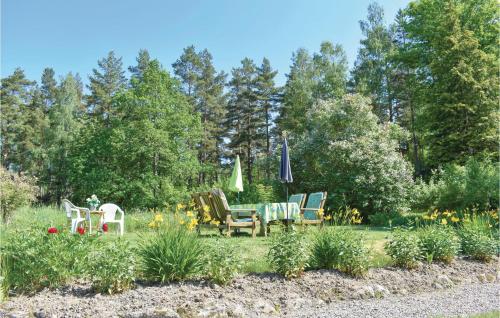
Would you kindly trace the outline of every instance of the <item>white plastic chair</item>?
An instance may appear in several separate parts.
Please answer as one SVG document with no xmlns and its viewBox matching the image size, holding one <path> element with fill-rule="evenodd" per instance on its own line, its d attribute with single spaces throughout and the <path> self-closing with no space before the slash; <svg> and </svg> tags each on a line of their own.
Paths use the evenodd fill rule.
<svg viewBox="0 0 500 318">
<path fill-rule="evenodd" d="M 119 224 L 120 228 L 119 231 L 120 235 L 123 235 L 124 231 L 124 212 L 120 207 L 115 204 L 109 203 L 107 203 L 100 206 L 99 210 L 104 212 L 101 222 L 101 225 L 105 223 L 115 223 Z M 117 210 L 121 215 L 120 219 L 116 219 L 116 214 Z"/>
<path fill-rule="evenodd" d="M 79 224 L 85 221 L 89 221 L 89 233 L 91 233 L 91 224 L 90 213 L 89 209 L 75 206 L 75 205 L 68 200 L 63 198 L 62 203 L 63 207 L 67 215 L 67 218 L 71 220 L 71 232 L 75 234 Z M 81 212 L 85 212 L 85 217 L 82 216 Z M 76 213 L 75 217 L 73 217 L 73 213 Z"/>
</svg>

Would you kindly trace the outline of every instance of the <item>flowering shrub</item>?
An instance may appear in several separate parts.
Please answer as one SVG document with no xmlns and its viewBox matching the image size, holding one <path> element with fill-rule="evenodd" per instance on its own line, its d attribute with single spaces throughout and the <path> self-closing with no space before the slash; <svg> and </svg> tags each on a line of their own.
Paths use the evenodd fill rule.
<svg viewBox="0 0 500 318">
<path fill-rule="evenodd" d="M 86 262 L 86 272 L 92 283 L 92 288 L 97 292 L 111 294 L 122 292 L 132 287 L 134 283 L 136 270 L 136 260 L 134 254 L 134 250 L 132 250 L 127 242 L 120 239 L 108 243 L 99 249 L 94 249 L 87 255 Z"/>
<path fill-rule="evenodd" d="M 148 239 L 140 243 L 138 253 L 141 258 L 142 271 L 146 279 L 163 283 L 166 282 L 182 280 L 191 277 L 200 273 L 204 265 L 203 253 L 204 249 L 204 245 L 195 234 L 188 230 L 185 226 L 173 224 L 167 224 Z"/>
<path fill-rule="evenodd" d="M 313 268 L 330 269 L 337 269 L 340 271 L 353 276 L 362 276 L 367 272 L 369 263 L 369 252 L 365 246 L 363 236 L 348 229 L 328 228 L 318 233 L 313 243 L 311 254 L 311 264 Z"/>
<path fill-rule="evenodd" d="M 299 277 L 303 274 L 304 270 L 308 265 L 307 261 L 309 256 L 304 235 L 295 231 L 291 231 L 283 230 L 283 231 L 274 237 L 273 237 L 268 255 L 268 259 L 271 265 L 276 271 L 278 273 L 288 278 L 292 278 Z"/>
<path fill-rule="evenodd" d="M 97 207 L 100 203 L 100 201 L 95 194 L 94 195 L 93 193 L 91 197 L 86 199 L 87 204 L 88 204 L 91 209 L 96 209 Z"/>
<path fill-rule="evenodd" d="M 241 267 L 240 257 L 235 248 L 222 239 L 218 237 L 206 250 L 207 261 L 206 262 L 206 270 L 208 278 L 215 283 L 224 285 L 230 283 L 234 278 L 240 269 Z"/>
<path fill-rule="evenodd" d="M 499 224 L 498 210 L 482 211 L 480 212 L 474 209 L 471 210 L 467 209 L 460 211 L 448 210 L 440 211 L 436 209 L 433 211 L 429 212 L 422 216 L 420 223 L 426 225 L 433 224 L 452 225 L 457 226 L 463 223 L 468 223 L 473 222 L 475 218 L 480 218 L 484 220 L 489 228 L 497 228 Z"/>
<path fill-rule="evenodd" d="M 458 252 L 460 248 L 460 244 L 453 229 L 449 226 L 437 225 L 432 225 L 419 229 L 417 233 L 420 241 L 421 250 L 423 254 L 429 262 L 434 260 L 446 263 L 450 263 Z"/>
<path fill-rule="evenodd" d="M 352 210 L 349 206 L 345 206 L 336 210 L 332 211 L 325 216 L 325 220 L 330 220 L 330 224 L 338 226 L 344 225 L 361 224 L 363 218 L 360 213 L 356 208 L 352 208 Z"/>
<path fill-rule="evenodd" d="M 385 248 L 386 252 L 392 259 L 395 265 L 401 267 L 410 269 L 415 267 L 422 256 L 420 241 L 417 235 L 411 231 L 399 229 L 394 231 L 392 239 L 386 243 Z"/>
<path fill-rule="evenodd" d="M 4 167 L 0 167 L 0 208 L 1 220 L 4 222 L 8 222 L 14 211 L 19 208 L 25 205 L 29 205 L 35 199 L 36 189 L 34 185 L 34 181 L 28 177 L 22 176 L 8 172 Z"/>
<path fill-rule="evenodd" d="M 474 217 L 468 222 L 463 223 L 458 229 L 458 236 L 460 237 L 461 249 L 463 254 L 477 260 L 488 262 L 497 253 L 499 245 L 498 231 L 497 227 L 493 232 L 488 221 L 480 217 Z"/>
<path fill-rule="evenodd" d="M 86 255 L 92 250 L 99 248 L 101 241 L 91 236 L 70 235 L 66 232 L 48 233 L 46 228 L 32 228 L 15 231 L 2 242 L 1 251 L 3 266 L 6 272 L 5 281 L 12 291 L 21 293 L 37 291 L 46 287 L 53 288 L 60 286 L 74 277 L 82 277 L 84 273 Z"/>
</svg>

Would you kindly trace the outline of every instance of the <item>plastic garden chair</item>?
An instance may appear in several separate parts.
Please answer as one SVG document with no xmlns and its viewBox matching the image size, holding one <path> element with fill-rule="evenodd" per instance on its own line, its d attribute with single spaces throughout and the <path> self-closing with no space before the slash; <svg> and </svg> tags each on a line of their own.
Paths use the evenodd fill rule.
<svg viewBox="0 0 500 318">
<path fill-rule="evenodd" d="M 89 209 L 75 206 L 75 205 L 68 200 L 67 199 L 63 199 L 62 201 L 62 205 L 66 213 L 68 220 L 70 220 L 71 224 L 71 231 L 72 233 L 76 233 L 76 231 L 79 225 L 83 222 L 88 221 L 89 223 L 89 234 L 91 231 L 91 224 L 90 213 Z M 82 212 L 85 213 L 85 217 L 82 216 Z M 75 217 L 73 217 L 73 213 L 76 213 Z"/>
<path fill-rule="evenodd" d="M 119 224 L 119 232 L 121 236 L 123 236 L 124 230 L 124 212 L 120 207 L 115 204 L 109 203 L 107 203 L 100 206 L 99 211 L 103 211 L 104 213 L 102 218 L 101 225 L 107 223 L 115 223 Z M 116 220 L 116 212 L 120 212 L 120 218 Z"/>
</svg>

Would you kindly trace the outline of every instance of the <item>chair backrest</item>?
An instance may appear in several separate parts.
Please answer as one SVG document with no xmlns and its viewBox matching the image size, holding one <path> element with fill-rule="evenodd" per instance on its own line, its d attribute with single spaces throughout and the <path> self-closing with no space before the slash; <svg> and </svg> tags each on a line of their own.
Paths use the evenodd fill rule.
<svg viewBox="0 0 500 318">
<path fill-rule="evenodd" d="M 200 197 L 207 206 L 208 204 L 209 210 L 209 214 L 211 219 L 219 221 L 222 225 L 225 221 L 225 218 L 222 213 L 218 210 L 217 206 L 214 201 L 212 192 L 202 192 L 201 194 L 200 192 Z"/>
<path fill-rule="evenodd" d="M 306 200 L 306 195 L 303 193 L 298 193 L 300 194 L 295 194 L 291 195 L 288 201 L 290 203 L 297 203 L 299 207 L 299 208 L 303 208 Z"/>
<path fill-rule="evenodd" d="M 306 208 L 315 209 L 315 211 L 310 210 L 308 211 L 304 211 L 304 218 L 307 219 L 313 220 L 318 218 L 317 215 L 317 210 L 322 209 L 324 208 L 325 200 L 326 202 L 327 192 L 317 192 L 309 195 L 307 201 Z"/>
<path fill-rule="evenodd" d="M 192 193 L 191 196 L 194 202 L 196 211 L 198 212 L 198 216 L 201 217 L 203 216 L 205 207 L 208 206 L 210 209 L 210 207 L 205 201 L 202 196 L 202 193 Z"/>
<path fill-rule="evenodd" d="M 211 191 L 211 199 L 214 211 L 214 212 L 221 223 L 225 222 L 227 214 L 230 213 L 230 208 L 224 193 L 221 189 L 216 188 Z"/>
<path fill-rule="evenodd" d="M 109 203 L 107 203 L 100 206 L 99 211 L 103 211 L 104 213 L 104 223 L 108 222 L 109 221 L 113 221 L 115 220 L 116 212 L 119 210 L 123 212 L 120 208 L 120 207 L 115 204 Z"/>
<path fill-rule="evenodd" d="M 71 218 L 72 216 L 72 212 L 71 210 L 76 208 L 76 206 L 69 201 L 70 200 L 64 199 L 62 201 L 63 210 L 64 209 L 66 213 L 68 218 Z"/>
</svg>

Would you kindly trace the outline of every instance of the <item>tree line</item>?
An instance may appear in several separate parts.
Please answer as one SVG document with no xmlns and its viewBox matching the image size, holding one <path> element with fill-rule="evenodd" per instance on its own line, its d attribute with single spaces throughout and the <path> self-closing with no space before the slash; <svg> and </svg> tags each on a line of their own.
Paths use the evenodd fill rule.
<svg viewBox="0 0 500 318">
<path fill-rule="evenodd" d="M 277 154 L 276 149 L 284 133 L 288 136 L 291 150 L 297 149 L 293 164 L 298 176 L 297 182 L 317 187 L 337 179 L 332 187 L 348 184 L 337 177 L 313 171 L 329 160 L 321 162 L 309 154 L 317 150 L 322 158 L 333 157 L 348 149 L 350 154 L 365 149 L 364 155 L 375 151 L 386 154 L 382 161 L 396 154 L 406 161 L 393 166 L 406 167 L 413 178 L 429 178 L 433 169 L 448 163 L 462 164 L 472 157 L 487 160 L 497 160 L 498 124 L 498 48 L 497 44 L 498 20 L 495 0 L 417 0 L 399 11 L 392 24 L 385 23 L 383 8 L 374 2 L 368 8 L 368 16 L 359 23 L 363 36 L 354 66 L 350 71 L 344 49 L 340 44 L 324 42 L 312 53 L 302 48 L 293 52 L 285 86 L 279 87 L 275 81 L 277 72 L 266 57 L 257 62 L 247 57 L 228 74 L 215 68 L 210 51 L 188 46 L 174 63 L 172 75 L 146 50 L 140 50 L 134 65 L 128 67 L 128 78 L 121 59 L 113 51 L 100 59 L 90 75 L 86 91 L 79 75 L 70 73 L 57 79 L 53 68 L 44 69 L 39 83 L 28 79 L 20 67 L 1 81 L 1 148 L 2 164 L 6 169 L 35 178 L 43 201 L 57 202 L 64 197 L 72 197 L 79 201 L 93 192 L 129 207 L 157 207 L 183 198 L 189 189 L 219 182 L 228 175 L 227 167 L 238 153 L 248 183 L 264 183 L 276 178 Z M 354 135 L 380 141 L 387 149 L 357 139 L 354 148 L 340 147 L 339 140 L 349 140 Z M 375 115 L 349 114 L 351 109 Z M 350 168 L 342 163 L 337 169 Z"/>
</svg>

